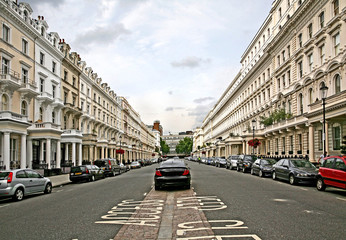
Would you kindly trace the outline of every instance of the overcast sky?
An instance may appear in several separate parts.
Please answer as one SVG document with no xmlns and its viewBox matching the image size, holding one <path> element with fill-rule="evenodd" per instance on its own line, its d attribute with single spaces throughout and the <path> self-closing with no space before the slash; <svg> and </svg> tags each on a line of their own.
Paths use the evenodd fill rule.
<svg viewBox="0 0 346 240">
<path fill-rule="evenodd" d="M 26 0 L 34 10 L 33 17 L 44 16 L 49 26 L 48 32 L 56 32 L 71 46 L 72 50 L 79 53 L 82 59 L 120 96 L 124 96 L 138 113 L 145 124 L 152 124 L 156 120 L 160 120 L 165 133 L 175 133 L 194 129 L 196 126 L 200 126 L 203 120 L 240 69 L 240 60 L 241 56 L 269 13 L 273 0 L 118 0 Z"/>
</svg>

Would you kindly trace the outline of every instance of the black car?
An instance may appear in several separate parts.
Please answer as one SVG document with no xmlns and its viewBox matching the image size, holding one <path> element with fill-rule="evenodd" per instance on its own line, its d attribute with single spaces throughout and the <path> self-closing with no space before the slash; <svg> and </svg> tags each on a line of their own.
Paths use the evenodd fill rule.
<svg viewBox="0 0 346 240">
<path fill-rule="evenodd" d="M 275 180 L 277 179 L 288 180 L 291 185 L 297 184 L 299 182 L 311 182 L 309 183 L 315 182 L 317 174 L 318 173 L 316 167 L 307 160 L 301 159 L 281 159 L 275 164 L 273 166 L 272 178 Z"/>
<path fill-rule="evenodd" d="M 256 174 L 260 176 L 259 177 L 269 176 L 273 175 L 272 174 L 273 165 L 277 162 L 273 159 L 257 159 L 252 165 L 251 169 L 251 173 L 252 175 Z"/>
<path fill-rule="evenodd" d="M 238 171 L 242 170 L 243 172 L 244 173 L 248 171 L 250 171 L 251 168 L 253 163 L 254 163 L 257 158 L 256 156 L 252 155 L 239 155 L 237 165 L 237 171 Z"/>
<path fill-rule="evenodd" d="M 83 165 L 79 166 L 75 166 L 71 167 L 70 175 L 69 177 L 71 182 L 84 181 L 94 181 L 97 179 L 105 178 L 105 175 L 104 171 L 97 166 L 95 165 Z"/>
<path fill-rule="evenodd" d="M 158 190 L 164 187 L 171 187 L 169 186 L 178 187 L 183 187 L 186 189 L 190 189 L 191 180 L 191 176 L 189 168 L 187 166 L 183 160 L 172 159 L 166 161 L 162 163 L 161 164 L 156 170 L 154 178 L 155 184 L 155 190 Z"/>
<path fill-rule="evenodd" d="M 100 159 L 102 160 L 98 160 L 94 161 L 94 165 L 95 165 L 104 170 L 106 176 L 114 176 L 118 174 L 121 174 L 121 169 L 116 160 L 114 159 Z"/>
</svg>

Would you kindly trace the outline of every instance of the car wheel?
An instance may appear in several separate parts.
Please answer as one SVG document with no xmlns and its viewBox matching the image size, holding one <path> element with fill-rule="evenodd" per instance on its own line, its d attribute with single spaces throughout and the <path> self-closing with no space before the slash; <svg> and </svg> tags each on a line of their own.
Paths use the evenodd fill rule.
<svg viewBox="0 0 346 240">
<path fill-rule="evenodd" d="M 51 183 L 47 183 L 47 184 L 44 191 L 45 194 L 50 194 L 52 191 L 52 184 Z"/>
<path fill-rule="evenodd" d="M 322 178 L 320 177 L 319 177 L 316 184 L 316 187 L 318 191 L 324 191 L 326 187 L 326 186 Z"/>
<path fill-rule="evenodd" d="M 296 180 L 293 174 L 290 174 L 289 178 L 289 182 L 291 185 L 295 185 L 296 184 Z"/>
<path fill-rule="evenodd" d="M 15 194 L 13 196 L 13 200 L 17 201 L 21 201 L 24 197 L 24 192 L 22 188 L 18 188 L 15 192 Z"/>
<path fill-rule="evenodd" d="M 259 172 L 259 177 L 263 177 L 263 173 L 261 169 Z"/>
<path fill-rule="evenodd" d="M 112 170 L 112 176 L 114 177 L 116 175 L 114 170 L 113 172 Z"/>
<path fill-rule="evenodd" d="M 254 175 L 254 170 L 252 168 L 250 173 L 252 174 L 250 175 Z"/>
<path fill-rule="evenodd" d="M 243 174 L 244 173 L 246 172 L 246 168 L 244 166 L 242 169 Z"/>
<path fill-rule="evenodd" d="M 273 180 L 277 180 L 276 174 L 274 170 L 272 173 L 272 178 Z"/>
<path fill-rule="evenodd" d="M 91 177 L 91 181 L 95 181 L 95 176 L 93 174 Z"/>
<path fill-rule="evenodd" d="M 238 165 L 237 165 L 236 171 L 237 170 L 239 173 L 240 169 Z"/>
</svg>

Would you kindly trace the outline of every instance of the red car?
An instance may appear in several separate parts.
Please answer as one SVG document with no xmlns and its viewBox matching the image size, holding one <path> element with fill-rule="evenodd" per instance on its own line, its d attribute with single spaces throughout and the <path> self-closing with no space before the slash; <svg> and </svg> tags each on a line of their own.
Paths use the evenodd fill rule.
<svg viewBox="0 0 346 240">
<path fill-rule="evenodd" d="M 329 186 L 339 188 L 346 189 L 346 156 L 332 156 L 324 158 L 324 159 L 319 169 L 319 172 L 317 176 L 317 184 L 316 186 L 318 191 L 324 191 L 327 186 Z"/>
</svg>

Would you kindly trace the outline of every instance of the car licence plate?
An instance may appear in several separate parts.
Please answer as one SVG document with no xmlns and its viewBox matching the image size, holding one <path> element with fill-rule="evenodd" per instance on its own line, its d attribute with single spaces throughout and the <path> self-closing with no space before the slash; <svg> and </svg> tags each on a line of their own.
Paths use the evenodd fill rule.
<svg viewBox="0 0 346 240">
<path fill-rule="evenodd" d="M 75 175 L 81 175 L 83 173 L 78 172 L 80 173 L 75 173 Z"/>
</svg>

